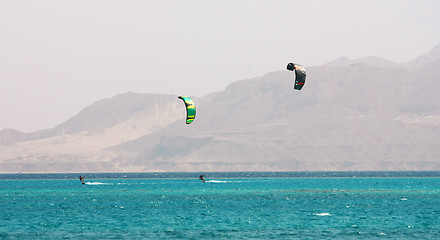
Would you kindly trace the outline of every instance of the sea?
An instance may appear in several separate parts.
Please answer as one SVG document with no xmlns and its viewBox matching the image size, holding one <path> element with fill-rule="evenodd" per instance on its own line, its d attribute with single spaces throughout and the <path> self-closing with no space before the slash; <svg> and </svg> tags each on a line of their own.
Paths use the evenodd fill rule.
<svg viewBox="0 0 440 240">
<path fill-rule="evenodd" d="M 440 171 L 423 172 L 237 172 L 177 173 L 83 173 L 85 184 L 79 181 L 79 173 L 35 174 L 0 174 L 0 239 L 440 239 Z M 204 184 L 198 177 L 204 173 Z"/>
</svg>

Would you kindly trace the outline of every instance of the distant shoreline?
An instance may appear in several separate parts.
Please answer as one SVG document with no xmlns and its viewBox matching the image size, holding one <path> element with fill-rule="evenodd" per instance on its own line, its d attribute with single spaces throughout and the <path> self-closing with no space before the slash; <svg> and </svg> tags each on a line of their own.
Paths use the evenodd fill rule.
<svg viewBox="0 0 440 240">
<path fill-rule="evenodd" d="M 0 180 L 57 180 L 66 180 L 77 179 L 79 175 L 84 175 L 86 180 L 95 179 L 194 179 L 198 179 L 199 175 L 202 173 L 206 176 L 206 179 L 230 179 L 245 178 L 249 179 L 258 178 L 440 178 L 440 171 L 309 171 L 287 172 L 269 172 L 265 171 L 265 172 L 113 172 L 91 173 L 39 173 L 35 172 L 19 173 L 0 173 Z"/>
</svg>

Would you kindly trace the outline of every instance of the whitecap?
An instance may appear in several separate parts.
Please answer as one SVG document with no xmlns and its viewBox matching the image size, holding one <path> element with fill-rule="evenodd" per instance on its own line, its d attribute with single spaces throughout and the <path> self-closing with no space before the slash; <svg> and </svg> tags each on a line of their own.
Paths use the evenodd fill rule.
<svg viewBox="0 0 440 240">
<path fill-rule="evenodd" d="M 84 184 L 89 185 L 112 185 L 112 183 L 108 183 L 94 182 L 87 182 Z"/>
<path fill-rule="evenodd" d="M 229 181 L 215 180 L 208 180 L 204 182 L 211 183 L 229 183 L 238 182 L 242 182 L 240 181 Z"/>
<path fill-rule="evenodd" d="M 213 183 L 227 183 L 228 181 L 214 180 L 209 180 L 204 182 Z"/>
<path fill-rule="evenodd" d="M 313 215 L 320 216 L 332 216 L 332 214 L 328 213 L 316 213 Z"/>
</svg>

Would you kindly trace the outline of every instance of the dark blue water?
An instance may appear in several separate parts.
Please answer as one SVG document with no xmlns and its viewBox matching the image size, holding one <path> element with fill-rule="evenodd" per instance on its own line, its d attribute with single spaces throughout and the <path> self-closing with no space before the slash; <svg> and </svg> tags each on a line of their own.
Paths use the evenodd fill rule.
<svg viewBox="0 0 440 240">
<path fill-rule="evenodd" d="M 303 173 L 205 173 L 207 182 L 201 183 L 196 173 L 126 173 L 86 174 L 86 184 L 82 185 L 77 178 L 79 174 L 0 174 L 0 239 L 230 239 L 372 239 L 381 238 L 404 239 L 440 239 L 440 179 L 437 172 L 317 172 Z"/>
</svg>

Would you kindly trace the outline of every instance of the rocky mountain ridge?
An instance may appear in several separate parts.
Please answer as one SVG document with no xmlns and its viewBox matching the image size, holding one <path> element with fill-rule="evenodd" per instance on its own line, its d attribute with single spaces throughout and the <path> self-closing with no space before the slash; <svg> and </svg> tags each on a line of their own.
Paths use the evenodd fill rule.
<svg viewBox="0 0 440 240">
<path fill-rule="evenodd" d="M 185 124 L 183 103 L 173 95 L 127 93 L 95 102 L 70 119 L 54 128 L 30 133 L 24 133 L 6 129 L 0 132 L 0 172 L 114 172 L 166 171 L 248 171 L 359 170 L 436 170 L 440 169 L 440 46 L 408 63 L 398 64 L 374 57 L 353 61 L 342 59 L 317 67 L 307 67 L 307 82 L 302 91 L 293 91 L 293 74 L 289 71 L 272 72 L 260 77 L 237 81 L 231 84 L 223 91 L 194 99 L 197 106 L 196 120 L 190 125 Z"/>
</svg>

